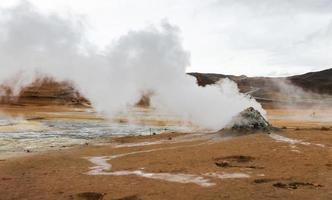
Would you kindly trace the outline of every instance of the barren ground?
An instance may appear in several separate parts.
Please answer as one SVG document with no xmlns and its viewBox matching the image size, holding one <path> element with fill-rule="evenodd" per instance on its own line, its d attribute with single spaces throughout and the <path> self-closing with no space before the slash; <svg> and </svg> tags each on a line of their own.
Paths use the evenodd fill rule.
<svg viewBox="0 0 332 200">
<path fill-rule="evenodd" d="M 128 200 L 147 199 L 286 199 L 332 199 L 332 125 L 330 120 L 310 120 L 304 110 L 291 110 L 275 109 L 267 111 L 273 125 L 285 128 L 280 132 L 268 134 L 260 133 L 249 135 L 233 137 L 224 137 L 225 132 L 202 134 L 192 133 L 182 134 L 172 133 L 150 136 L 137 136 L 118 138 L 105 145 L 83 145 L 68 149 L 63 149 L 41 153 L 28 153 L 24 156 L 0 159 L 0 199 L 91 199 L 119 199 Z M 58 108 L 45 108 L 52 112 L 60 113 L 64 111 L 72 110 L 72 115 L 63 118 L 87 119 L 92 116 L 77 109 L 56 107 Z M 4 112 L 20 115 L 25 114 L 15 108 L 7 107 Z M 26 114 L 38 117 L 32 110 L 41 111 L 36 108 L 31 108 Z M 331 114 L 331 110 L 325 110 L 323 115 Z M 305 116 L 302 118 L 288 118 L 291 116 Z M 322 117 L 319 112 L 316 117 Z"/>
</svg>

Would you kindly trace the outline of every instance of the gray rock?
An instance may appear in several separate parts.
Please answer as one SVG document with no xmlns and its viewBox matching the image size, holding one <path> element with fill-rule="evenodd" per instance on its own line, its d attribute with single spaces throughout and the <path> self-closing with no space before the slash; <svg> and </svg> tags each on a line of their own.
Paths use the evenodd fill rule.
<svg viewBox="0 0 332 200">
<path fill-rule="evenodd" d="M 239 113 L 239 115 L 234 118 L 230 126 L 232 130 L 251 130 L 256 131 L 254 130 L 261 131 L 268 131 L 272 129 L 273 128 L 271 124 L 262 116 L 260 112 L 256 110 L 252 107 L 250 107 Z"/>
</svg>

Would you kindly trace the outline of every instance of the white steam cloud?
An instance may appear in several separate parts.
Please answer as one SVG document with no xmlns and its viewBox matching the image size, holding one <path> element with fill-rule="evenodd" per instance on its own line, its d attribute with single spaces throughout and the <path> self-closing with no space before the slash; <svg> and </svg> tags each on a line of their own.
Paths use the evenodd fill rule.
<svg viewBox="0 0 332 200">
<path fill-rule="evenodd" d="M 86 41 L 84 35 L 84 27 L 79 20 L 61 18 L 57 14 L 47 15 L 41 13 L 28 3 L 22 3 L 17 6 L 9 9 L 1 10 L 0 21 L 0 83 L 8 82 L 18 88 L 31 82 L 37 76 L 41 74 L 51 75 L 57 79 L 73 81 L 78 88 L 92 103 L 97 110 L 105 113 L 110 117 L 122 112 L 139 101 L 142 95 L 147 93 L 151 94 L 151 104 L 158 109 L 162 109 L 181 116 L 185 121 L 189 121 L 201 127 L 215 130 L 223 128 L 234 116 L 247 107 L 251 106 L 264 113 L 261 105 L 249 97 L 239 93 L 236 84 L 228 80 L 224 80 L 215 86 L 199 87 L 196 83 L 196 79 L 185 74 L 186 68 L 190 63 L 190 55 L 182 46 L 178 28 L 164 22 L 158 27 L 150 26 L 143 30 L 129 32 L 112 43 L 105 50 L 101 51 L 92 44 Z M 20 77 L 14 81 L 9 81 L 13 77 Z"/>
</svg>

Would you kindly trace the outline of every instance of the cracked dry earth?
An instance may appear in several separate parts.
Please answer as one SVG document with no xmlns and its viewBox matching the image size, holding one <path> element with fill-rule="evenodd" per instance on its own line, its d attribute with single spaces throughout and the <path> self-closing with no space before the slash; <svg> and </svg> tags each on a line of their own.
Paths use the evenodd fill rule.
<svg viewBox="0 0 332 200">
<path fill-rule="evenodd" d="M 19 199 L 87 199 L 91 200 L 100 199 L 120 200 L 157 199 L 322 199 L 332 199 L 332 130 L 321 130 L 314 125 L 301 122 L 298 129 L 294 127 L 295 121 L 290 126 L 287 122 L 276 120 L 274 124 L 288 126 L 282 131 L 271 135 L 260 133 L 235 137 L 223 137 L 223 133 L 195 134 L 164 134 L 152 136 L 136 136 L 116 140 L 104 146 L 83 145 L 68 149 L 0 160 L 0 200 Z"/>
</svg>

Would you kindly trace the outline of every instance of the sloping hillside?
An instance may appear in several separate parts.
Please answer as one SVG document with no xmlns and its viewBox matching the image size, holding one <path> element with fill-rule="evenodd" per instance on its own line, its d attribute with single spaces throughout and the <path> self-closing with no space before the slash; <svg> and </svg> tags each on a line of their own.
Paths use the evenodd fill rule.
<svg viewBox="0 0 332 200">
<path fill-rule="evenodd" d="M 193 76 L 196 77 L 198 85 L 203 86 L 214 84 L 223 78 L 228 78 L 236 82 L 241 92 L 251 95 L 265 107 L 274 106 L 286 106 L 293 105 L 291 106 L 322 105 L 332 105 L 332 69 L 322 71 L 316 72 L 311 72 L 306 74 L 280 78 L 262 77 L 255 77 L 237 76 L 217 74 L 188 73 Z"/>
<path fill-rule="evenodd" d="M 255 89 L 260 89 L 261 93 L 257 93 L 258 96 L 266 96 L 261 94 L 263 92 L 265 93 L 270 92 L 279 92 L 280 88 L 277 84 L 282 81 L 292 84 L 299 87 L 305 91 L 310 92 L 314 92 L 322 94 L 327 94 L 332 95 L 332 69 L 322 70 L 324 71 L 306 73 L 306 74 L 287 77 L 280 78 L 262 77 L 253 77 L 239 76 L 216 74 L 194 73 L 188 73 L 197 78 L 197 82 L 200 86 L 204 86 L 214 84 L 222 78 L 228 78 L 236 82 L 240 88 L 241 92 L 247 93 L 247 92 L 251 93 L 255 91 Z"/>
<path fill-rule="evenodd" d="M 329 69 L 317 72 L 313 72 L 307 73 L 302 75 L 292 76 L 288 78 L 292 83 L 306 90 L 312 91 L 315 92 L 328 94 L 332 94 L 332 68 L 330 69 Z"/>
</svg>

